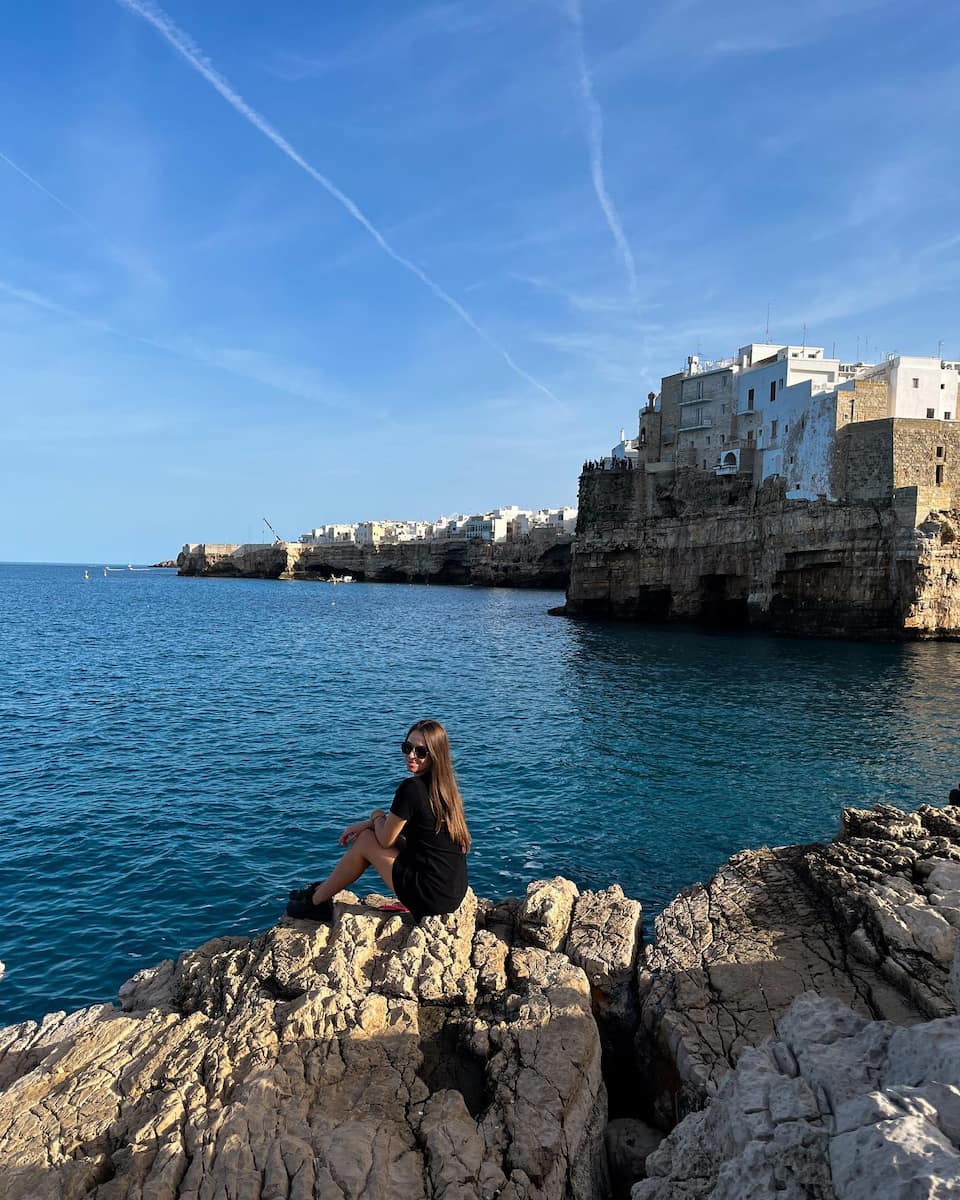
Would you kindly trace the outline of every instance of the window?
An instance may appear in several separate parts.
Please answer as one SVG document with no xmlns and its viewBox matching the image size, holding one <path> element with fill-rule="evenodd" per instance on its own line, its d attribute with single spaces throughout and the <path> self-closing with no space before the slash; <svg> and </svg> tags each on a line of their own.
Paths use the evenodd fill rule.
<svg viewBox="0 0 960 1200">
<path fill-rule="evenodd" d="M 720 443 L 721 445 L 725 443 L 725 435 L 721 433 L 720 436 Z"/>
<path fill-rule="evenodd" d="M 770 395 L 769 397 L 771 402 L 774 402 L 776 398 L 777 382 L 776 380 L 771 380 L 770 385 Z"/>
<path fill-rule="evenodd" d="M 926 408 L 926 417 L 929 419 L 933 419 L 935 415 L 935 410 L 932 408 Z"/>
<path fill-rule="evenodd" d="M 936 457 L 942 459 L 944 456 L 944 446 L 936 446 Z"/>
<path fill-rule="evenodd" d="M 912 388 L 918 389 L 920 381 L 918 377 L 912 377 Z"/>
<path fill-rule="evenodd" d="M 722 403 L 721 408 L 721 415 L 725 415 L 726 413 L 726 405 Z"/>
<path fill-rule="evenodd" d="M 950 420 L 952 419 L 952 415 L 950 411 L 945 411 L 944 414 L 944 420 Z"/>
<path fill-rule="evenodd" d="M 784 427 L 784 431 L 783 431 L 785 435 L 789 432 L 789 425 L 787 422 Z"/>
<path fill-rule="evenodd" d="M 697 388 L 696 399 L 703 399 L 703 381 L 698 379 L 697 384 Z"/>
<path fill-rule="evenodd" d="M 710 435 L 706 435 L 705 443 L 708 447 L 711 443 L 711 440 Z"/>
<path fill-rule="evenodd" d="M 790 456 L 789 461 L 790 465 L 794 465 L 794 456 Z"/>
<path fill-rule="evenodd" d="M 782 376 L 778 381 L 778 390 L 782 390 L 785 384 L 785 380 Z"/>
<path fill-rule="evenodd" d="M 747 411 L 754 411 L 755 401 L 755 388 L 748 388 L 747 405 Z"/>
<path fill-rule="evenodd" d="M 937 487 L 942 486 L 943 480 L 943 465 L 937 465 L 935 469 L 935 481 Z"/>
<path fill-rule="evenodd" d="M 775 440 L 777 436 L 778 424 L 778 420 L 774 420 L 771 422 L 770 435 L 771 441 Z"/>
<path fill-rule="evenodd" d="M 754 436 L 754 432 L 752 429 L 747 431 L 747 442 L 753 442 Z"/>
</svg>

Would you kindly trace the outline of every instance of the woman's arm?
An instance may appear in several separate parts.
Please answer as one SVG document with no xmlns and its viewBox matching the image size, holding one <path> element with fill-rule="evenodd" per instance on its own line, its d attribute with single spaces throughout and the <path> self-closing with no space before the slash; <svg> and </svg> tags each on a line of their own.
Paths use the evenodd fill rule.
<svg viewBox="0 0 960 1200">
<path fill-rule="evenodd" d="M 380 845 L 385 848 L 393 847 L 406 824 L 406 820 L 400 818 L 391 812 L 385 814 L 381 813 L 374 820 L 373 827 L 374 833 Z"/>
<path fill-rule="evenodd" d="M 380 845 L 386 848 L 394 844 L 407 821 L 378 808 L 373 811 L 368 819 L 355 822 L 347 827 L 340 836 L 339 845 L 346 846 L 352 843 L 361 833 L 368 829 L 373 831 Z M 387 818 L 391 820 L 387 828 Z"/>
</svg>

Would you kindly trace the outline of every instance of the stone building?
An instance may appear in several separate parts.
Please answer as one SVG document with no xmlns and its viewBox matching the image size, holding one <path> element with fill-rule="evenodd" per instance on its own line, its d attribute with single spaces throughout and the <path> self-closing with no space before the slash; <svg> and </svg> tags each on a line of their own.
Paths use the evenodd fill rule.
<svg viewBox="0 0 960 1200">
<path fill-rule="evenodd" d="M 956 420 L 958 415 L 958 391 L 960 387 L 960 362 L 925 357 L 890 355 L 881 363 L 865 371 L 863 377 L 885 383 L 888 394 L 888 416 L 925 419 Z"/>
<path fill-rule="evenodd" d="M 960 363 L 894 355 L 879 364 L 843 363 L 818 348 L 751 344 L 731 360 L 704 364 L 692 356 L 685 371 L 662 379 L 661 390 L 640 412 L 635 469 L 586 470 L 581 478 L 577 538 L 573 552 L 567 612 L 663 620 L 695 619 L 764 625 L 784 631 L 858 637 L 960 637 Z"/>
<path fill-rule="evenodd" d="M 724 475 L 735 474 L 762 477 L 760 452 L 765 448 L 769 429 L 764 418 L 779 420 L 772 410 L 786 389 L 808 382 L 808 396 L 831 389 L 864 373 L 865 364 L 846 364 L 835 358 L 825 358 L 823 348 L 750 342 L 729 359 L 706 361 L 691 355 L 684 371 L 662 378 L 660 394 L 652 397 L 641 411 L 637 441 L 641 460 L 651 469 L 686 467 Z"/>
</svg>

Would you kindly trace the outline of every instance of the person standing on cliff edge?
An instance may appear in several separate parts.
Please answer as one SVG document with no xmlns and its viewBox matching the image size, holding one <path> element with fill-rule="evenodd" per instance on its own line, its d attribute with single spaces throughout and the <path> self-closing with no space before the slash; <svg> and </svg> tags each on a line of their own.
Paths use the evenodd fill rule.
<svg viewBox="0 0 960 1200">
<path fill-rule="evenodd" d="M 417 917 L 449 913 L 457 910 L 467 890 L 466 856 L 471 843 L 446 731 L 437 720 L 419 720 L 411 726 L 401 747 L 409 777 L 397 787 L 389 813 L 376 808 L 367 819 L 348 825 L 338 840 L 347 850 L 326 879 L 290 893 L 287 916 L 327 922 L 333 918 L 332 897 L 358 879 L 369 866 L 373 866 L 399 901 Z"/>
</svg>

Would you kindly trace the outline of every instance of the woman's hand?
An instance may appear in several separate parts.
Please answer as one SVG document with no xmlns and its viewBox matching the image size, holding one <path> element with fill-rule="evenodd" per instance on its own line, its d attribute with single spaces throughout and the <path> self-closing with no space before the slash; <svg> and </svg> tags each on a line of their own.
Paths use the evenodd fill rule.
<svg viewBox="0 0 960 1200">
<path fill-rule="evenodd" d="M 372 822 L 369 820 L 360 820 L 346 827 L 339 839 L 339 845 L 344 846 L 351 845 L 361 833 L 372 828 Z"/>
</svg>

